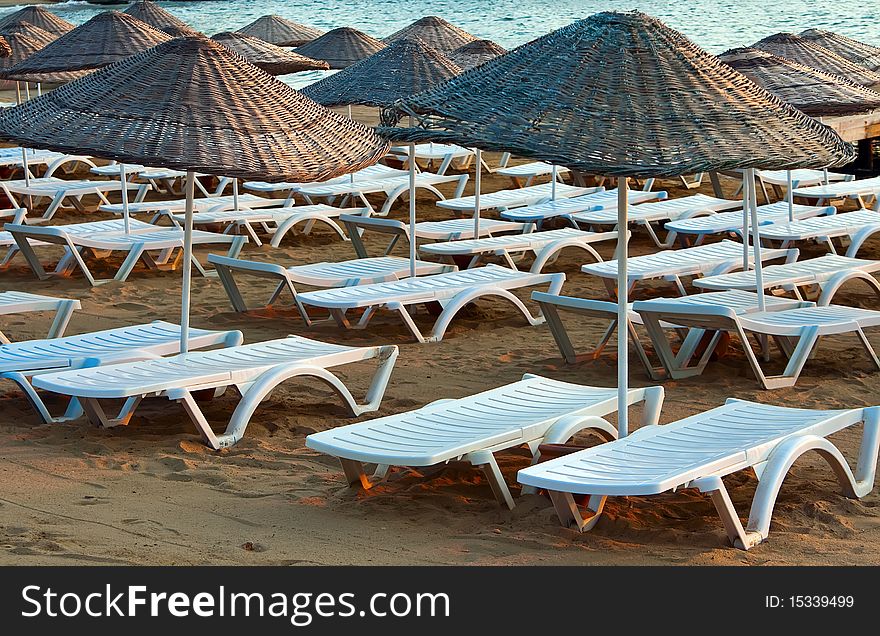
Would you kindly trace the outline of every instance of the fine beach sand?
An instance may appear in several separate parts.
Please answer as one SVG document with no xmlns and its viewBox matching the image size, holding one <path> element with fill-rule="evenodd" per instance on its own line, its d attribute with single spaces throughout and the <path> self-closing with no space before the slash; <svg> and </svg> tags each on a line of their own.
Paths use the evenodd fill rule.
<svg viewBox="0 0 880 636">
<path fill-rule="evenodd" d="M 795 466 L 779 496 L 769 541 L 748 553 L 730 548 L 710 500 L 694 491 L 609 501 L 604 518 L 590 534 L 559 527 L 548 499 L 538 495 L 522 497 L 514 511 L 499 508 L 479 472 L 464 464 L 423 471 L 401 470 L 369 492 L 346 488 L 336 460 L 304 448 L 305 435 L 349 422 L 330 389 L 316 383 L 293 382 L 278 388 L 256 413 L 242 441 L 230 450 L 213 452 L 204 447 L 180 407 L 163 399 L 146 400 L 129 426 L 99 431 L 84 421 L 45 427 L 11 383 L 3 383 L 0 399 L 0 564 L 43 565 L 72 564 L 620 564 L 779 564 L 880 564 L 880 494 L 854 502 L 842 496 L 832 473 L 818 457 L 804 457 Z M 248 343 L 294 333 L 348 345 L 396 343 L 402 350 L 379 415 L 397 413 L 437 399 L 463 396 L 519 379 L 526 371 L 597 386 L 613 386 L 617 369 L 613 343 L 600 359 L 568 367 L 562 362 L 547 326 L 529 327 L 503 303 L 482 302 L 455 322 L 443 343 L 412 344 L 395 316 L 379 315 L 367 331 L 343 332 L 329 325 L 307 330 L 293 310 L 255 311 L 245 316 L 233 313 L 217 278 L 194 278 L 193 325 L 198 327 L 242 330 Z M 699 377 L 667 384 L 663 423 L 722 404 L 727 396 L 820 409 L 880 404 L 879 378 L 853 336 L 824 340 L 796 387 L 772 392 L 760 390 L 737 346 Z M 2 276 L 0 288 L 73 297 L 82 301 L 68 334 L 163 319 L 178 320 L 181 273 L 136 270 L 128 282 L 89 288 L 80 277 L 37 282 L 19 258 Z M 353 249 L 323 228 L 308 237 L 289 236 L 280 250 L 245 246 L 245 257 L 293 264 L 353 258 Z M 602 283 L 579 272 L 580 252 L 569 252 L 549 269 L 567 273 L 566 294 L 605 298 Z M 45 336 L 51 316 L 29 315 L 4 318 L 0 327 L 15 340 Z M 744 473 L 725 480 L 744 518 L 757 481 Z M 584 352 L 598 339 L 605 323 L 567 320 L 574 341 Z M 202 406 L 221 431 L 237 397 L 233 392 Z M 529 464 L 526 451 L 500 454 L 499 464 L 512 485 L 517 470 Z M 856 285 L 840 294 L 839 302 L 877 308 L 880 303 Z M 349 386 L 364 391 L 373 367 L 352 367 L 341 374 Z M 832 438 L 850 458 L 856 457 L 860 431 L 846 431 Z M 419 220 L 448 218 L 427 196 L 419 197 Z M 271 284 L 249 281 L 244 293 L 255 305 L 269 296 Z M 654 245 L 641 233 L 631 243 L 632 255 L 651 252 Z M 641 297 L 674 293 L 669 285 L 658 283 L 641 288 Z M 63 223 L 107 217 L 65 211 L 57 219 Z M 484 192 L 510 185 L 497 176 L 484 176 Z M 880 241 L 874 239 L 859 256 L 880 259 Z M 633 358 L 632 384 L 642 386 L 649 382 Z M 670 180 L 657 186 L 678 197 L 689 193 Z M 397 205 L 391 217 L 405 219 L 406 205 Z M 604 258 L 612 257 L 612 243 L 599 247 Z M 802 250 L 802 258 L 823 253 L 816 247 Z M 97 264 L 95 272 L 106 276 L 112 268 Z M 368 241 L 375 253 L 385 243 Z M 734 182 L 724 181 L 731 196 Z"/>
</svg>

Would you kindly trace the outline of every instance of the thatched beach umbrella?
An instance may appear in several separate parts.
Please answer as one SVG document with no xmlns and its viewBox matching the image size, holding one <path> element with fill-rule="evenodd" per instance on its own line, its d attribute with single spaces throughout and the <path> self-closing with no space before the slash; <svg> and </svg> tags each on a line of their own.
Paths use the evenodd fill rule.
<svg viewBox="0 0 880 636">
<path fill-rule="evenodd" d="M 383 42 L 356 29 L 348 27 L 341 27 L 330 31 L 312 41 L 296 49 L 296 53 L 315 59 L 327 61 L 332 69 L 343 69 L 377 52 L 386 46 Z"/>
<path fill-rule="evenodd" d="M 20 22 L 20 23 L 0 29 L 0 33 L 7 37 L 17 34 L 23 35 L 36 44 L 41 48 L 56 40 L 58 36 L 36 26 L 26 22 Z"/>
<path fill-rule="evenodd" d="M 787 103 L 812 116 L 844 115 L 868 111 L 880 107 L 880 94 L 843 77 L 823 72 L 762 50 L 751 48 L 738 48 L 729 50 L 718 56 L 721 61 L 743 74 Z"/>
<path fill-rule="evenodd" d="M 264 15 L 253 22 L 241 28 L 236 32 L 259 38 L 277 46 L 297 47 L 312 41 L 323 35 L 324 31 L 288 20 L 277 15 Z"/>
<path fill-rule="evenodd" d="M 803 31 L 798 35 L 817 44 L 851 61 L 875 71 L 880 70 L 880 48 L 851 38 L 838 33 L 814 28 Z"/>
<path fill-rule="evenodd" d="M 62 35 L 73 29 L 74 25 L 66 21 L 45 9 L 39 6 L 30 6 L 3 17 L 0 21 L 0 30 L 24 22 L 31 24 L 45 30 L 58 36 Z"/>
<path fill-rule="evenodd" d="M 628 430 L 626 396 L 628 380 L 627 315 L 628 283 L 626 259 L 627 177 L 669 177 L 695 172 L 746 169 L 747 181 L 754 178 L 754 168 L 780 169 L 837 165 L 852 159 L 855 153 L 834 132 L 759 87 L 658 20 L 636 13 L 601 13 L 552 32 L 423 93 L 401 101 L 383 113 L 383 123 L 388 127 L 407 115 L 417 119 L 418 128 L 384 128 L 393 139 L 407 141 L 436 140 L 494 150 L 506 150 L 525 157 L 563 165 L 589 173 L 618 176 L 618 346 L 619 428 L 624 436 Z M 757 230 L 756 200 L 750 192 L 745 205 Z M 757 235 L 754 241 L 756 270 L 761 290 L 760 243 Z M 759 306 L 763 307 L 763 295 L 759 292 Z"/>
<path fill-rule="evenodd" d="M 196 32 L 188 24 L 174 15 L 150 0 L 137 0 L 123 12 L 142 21 L 157 29 L 177 37 L 184 33 L 191 33 Z M 173 32 L 167 30 L 171 28 Z"/>
<path fill-rule="evenodd" d="M 491 40 L 482 39 L 473 41 L 460 47 L 449 53 L 449 57 L 460 67 L 464 70 L 477 66 L 506 53 L 506 49 Z"/>
<path fill-rule="evenodd" d="M 478 38 L 460 28 L 437 16 L 425 16 L 407 26 L 384 39 L 386 43 L 390 44 L 399 40 L 409 38 L 419 38 L 430 47 L 448 53 Z"/>
<path fill-rule="evenodd" d="M 181 351 L 187 351 L 192 250 L 192 221 L 195 172 L 272 181 L 321 181 L 372 165 L 386 153 L 389 144 L 369 128 L 320 106 L 216 42 L 200 36 L 174 39 L 105 68 L 0 115 L 0 138 L 54 151 L 88 153 L 106 159 L 187 171 Z"/>
<path fill-rule="evenodd" d="M 757 48 L 825 72 L 842 76 L 862 86 L 872 87 L 880 85 L 880 74 L 853 62 L 812 41 L 791 33 L 778 33 L 762 39 L 752 44 L 752 48 Z"/>
<path fill-rule="evenodd" d="M 223 32 L 215 35 L 211 38 L 243 56 L 250 63 L 273 75 L 281 75 L 310 70 L 329 70 L 329 64 L 324 61 L 312 59 L 298 54 L 255 37 L 249 36 L 234 32 Z"/>
<path fill-rule="evenodd" d="M 0 34 L 0 58 L 7 58 L 12 55 L 12 50 L 10 45 L 6 39 Z"/>
<path fill-rule="evenodd" d="M 110 11 L 99 14 L 9 69 L 6 74 L 6 78 L 24 81 L 68 81 L 70 72 L 81 76 L 169 40 L 170 36 L 131 16 L 115 11 Z"/>
</svg>

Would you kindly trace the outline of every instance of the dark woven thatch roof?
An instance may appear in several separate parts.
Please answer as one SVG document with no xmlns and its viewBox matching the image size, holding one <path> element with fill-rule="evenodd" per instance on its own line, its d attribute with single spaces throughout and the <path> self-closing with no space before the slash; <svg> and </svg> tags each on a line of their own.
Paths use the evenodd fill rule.
<svg viewBox="0 0 880 636">
<path fill-rule="evenodd" d="M 384 43 L 358 30 L 348 27 L 341 27 L 330 31 L 315 40 L 296 49 L 297 53 L 313 58 L 327 61 L 332 69 L 343 69 L 355 63 L 372 55 L 385 47 Z"/>
<path fill-rule="evenodd" d="M 8 70 L 6 74 L 7 79 L 38 81 L 65 81 L 53 75 L 57 73 L 82 72 L 86 73 L 110 64 L 169 40 L 170 36 L 129 15 L 110 10 L 97 15 Z"/>
<path fill-rule="evenodd" d="M 480 39 L 482 40 L 475 40 L 456 49 L 449 54 L 449 58 L 453 60 L 460 68 L 466 70 L 479 65 L 506 53 L 506 49 L 491 40 Z"/>
<path fill-rule="evenodd" d="M 401 141 L 432 140 L 501 151 L 566 166 L 594 174 L 661 177 L 700 172 L 751 167 L 773 169 L 835 165 L 851 161 L 855 153 L 836 133 L 759 87 L 658 20 L 637 12 L 597 14 L 534 40 L 426 92 L 400 101 L 382 114 L 386 126 L 409 114 L 419 122 L 417 128 L 386 128 L 382 131 Z"/>
<path fill-rule="evenodd" d="M 329 106 L 356 104 L 374 106 L 388 106 L 396 100 L 428 89 L 461 73 L 461 69 L 443 54 L 429 47 L 419 40 L 403 39 L 390 45 L 371 56 L 359 62 L 302 89 L 304 94 L 319 103 Z"/>
<path fill-rule="evenodd" d="M 7 58 L 11 56 L 12 52 L 11 46 L 5 38 L 0 34 L 0 58 Z"/>
<path fill-rule="evenodd" d="M 329 69 L 329 64 L 324 61 L 314 60 L 256 38 L 233 32 L 223 32 L 214 35 L 213 39 L 242 55 L 245 59 L 256 66 L 273 75 L 280 75 L 310 70 L 324 70 Z"/>
<path fill-rule="evenodd" d="M 59 36 L 73 29 L 74 25 L 66 21 L 54 14 L 39 6 L 29 6 L 3 17 L 0 21 L 0 30 L 5 28 L 22 22 L 26 22 Z"/>
<path fill-rule="evenodd" d="M 843 76 L 852 81 L 863 86 L 873 87 L 880 85 L 880 74 L 848 60 L 810 40 L 801 37 L 792 33 L 778 33 L 760 40 L 751 46 L 825 72 Z"/>
<path fill-rule="evenodd" d="M 321 30 L 291 21 L 276 15 L 264 15 L 236 32 L 259 38 L 277 46 L 284 46 L 297 47 L 312 41 L 324 34 Z"/>
<path fill-rule="evenodd" d="M 748 48 L 737 48 L 719 55 L 719 59 L 786 102 L 811 116 L 841 115 L 868 111 L 880 107 L 880 94 L 840 76 L 829 74 L 758 49 Z"/>
<path fill-rule="evenodd" d="M 20 23 L 0 29 L 0 33 L 7 37 L 16 34 L 24 35 L 36 43 L 42 48 L 58 38 L 58 36 L 38 27 L 26 22 L 20 22 Z"/>
<path fill-rule="evenodd" d="M 31 56 L 45 47 L 47 45 L 21 33 L 13 33 L 5 37 L 12 51 L 10 56 L 4 58 L 0 58 L 0 77 L 5 77 L 8 70 Z M 40 76 L 36 76 L 32 81 L 39 82 L 45 81 L 60 82 L 70 81 L 82 76 L 85 72 L 56 73 L 52 73 L 50 78 L 44 78 Z"/>
<path fill-rule="evenodd" d="M 124 12 L 144 22 L 157 29 L 165 32 L 176 37 L 186 34 L 191 34 L 195 31 L 185 22 L 150 0 L 137 0 L 128 7 Z M 167 30 L 172 27 L 172 31 Z"/>
<path fill-rule="evenodd" d="M 804 38 L 814 42 L 851 61 L 875 71 L 880 70 L 880 48 L 848 37 L 835 32 L 818 29 L 808 29 L 798 34 Z"/>
<path fill-rule="evenodd" d="M 448 53 L 476 39 L 473 35 L 437 16 L 425 16 L 384 39 L 389 44 L 405 38 L 419 38 L 429 46 L 435 49 Z"/>
<path fill-rule="evenodd" d="M 0 138 L 30 147 L 69 153 L 85 153 L 111 160 L 250 179 L 320 181 L 374 164 L 389 147 L 373 130 L 317 104 L 213 40 L 201 36 L 174 39 L 105 68 L 0 114 Z"/>
<path fill-rule="evenodd" d="M 187 37 L 200 35 L 204 36 L 204 34 L 188 26 L 178 26 L 172 25 L 160 30 L 172 37 Z"/>
</svg>

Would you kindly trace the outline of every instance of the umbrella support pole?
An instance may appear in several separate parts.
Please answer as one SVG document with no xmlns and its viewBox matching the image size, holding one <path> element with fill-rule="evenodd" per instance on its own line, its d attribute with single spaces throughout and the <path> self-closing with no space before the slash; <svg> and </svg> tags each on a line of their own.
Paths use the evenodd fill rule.
<svg viewBox="0 0 880 636">
<path fill-rule="evenodd" d="M 626 177 L 618 177 L 618 230 L 617 253 L 618 275 L 617 286 L 618 302 L 617 321 L 618 353 L 618 433 L 620 438 L 626 437 L 628 433 L 628 337 L 627 327 L 629 323 L 628 316 L 628 287 L 627 257 L 628 247 L 627 243 L 628 235 L 628 185 Z"/>
<path fill-rule="evenodd" d="M 186 183 L 185 187 L 186 197 L 184 235 L 183 275 L 180 342 L 180 352 L 185 354 L 188 350 L 190 311 L 192 269 L 192 243 L 195 176 L 194 171 L 188 170 L 186 176 Z"/>
<path fill-rule="evenodd" d="M 474 212 L 474 239 L 480 238 L 480 207 L 481 187 L 482 165 L 482 150 L 478 147 L 476 150 L 475 185 Z"/>
</svg>

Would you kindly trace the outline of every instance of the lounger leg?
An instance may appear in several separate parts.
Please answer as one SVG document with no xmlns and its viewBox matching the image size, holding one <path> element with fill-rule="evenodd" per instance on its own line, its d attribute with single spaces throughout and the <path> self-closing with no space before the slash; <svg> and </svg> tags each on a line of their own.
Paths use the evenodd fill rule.
<svg viewBox="0 0 880 636">
<path fill-rule="evenodd" d="M 710 476 L 693 481 L 690 485 L 709 495 L 721 519 L 731 544 L 742 549 L 747 550 L 761 542 L 763 538 L 757 533 L 749 532 L 744 529 L 724 484 L 719 476 Z"/>
<path fill-rule="evenodd" d="M 349 486 L 354 486 L 359 484 L 365 491 L 369 489 L 374 485 L 366 474 L 362 462 L 342 458 L 338 458 L 342 467 L 345 478 Z"/>
<path fill-rule="evenodd" d="M 852 272 L 842 272 L 835 275 L 821 286 L 821 295 L 817 301 L 817 305 L 824 306 L 831 304 L 834 296 L 842 286 L 852 280 L 862 280 L 880 299 L 880 282 L 872 275 L 866 272 L 858 271 Z"/>
<path fill-rule="evenodd" d="M 56 422 L 65 421 L 67 418 L 56 418 L 51 415 L 47 406 L 28 379 L 24 374 L 17 372 L 7 372 L 2 375 L 2 377 L 11 381 L 18 385 L 23 392 L 28 401 L 41 417 L 43 423 L 48 424 Z"/>
<path fill-rule="evenodd" d="M 46 280 L 48 276 L 32 246 L 27 238 L 18 236 L 16 233 L 13 237 L 19 249 L 32 271 L 39 280 Z"/>
<path fill-rule="evenodd" d="M 494 457 L 492 453 L 488 451 L 478 451 L 467 454 L 466 459 L 473 465 L 481 469 L 486 477 L 489 484 L 496 499 L 501 505 L 506 505 L 508 509 L 513 509 L 516 505 Z"/>
<path fill-rule="evenodd" d="M 582 533 L 591 530 L 596 524 L 600 518 L 607 498 L 603 496 L 591 496 L 587 508 L 587 514 L 583 515 L 577 506 L 571 493 L 564 493 L 556 491 L 548 491 L 559 521 L 565 527 L 573 527 Z"/>
<path fill-rule="evenodd" d="M 47 337 L 51 339 L 57 338 L 62 336 L 68 325 L 71 317 L 77 306 L 77 301 L 65 300 L 59 306 L 57 310 L 52 324 L 49 330 Z"/>
<path fill-rule="evenodd" d="M 856 331 L 857 336 L 877 369 L 880 370 L 880 360 L 867 338 L 867 337 L 863 330 L 859 327 Z"/>
<path fill-rule="evenodd" d="M 565 361 L 569 364 L 574 364 L 578 361 L 578 356 L 563 322 L 555 305 L 548 303 L 539 303 L 542 312 L 545 318 L 557 345 Z M 607 339 L 610 335 L 611 330 L 616 327 L 616 321 L 613 321 L 603 340 L 607 342 Z"/>
<path fill-rule="evenodd" d="M 221 264 L 215 264 L 215 270 L 229 298 L 231 304 L 235 312 L 243 313 L 247 311 L 247 306 L 232 273 L 232 270 L 226 266 Z M 275 298 L 275 293 L 272 297 Z"/>
<path fill-rule="evenodd" d="M 205 443 L 214 450 L 219 450 L 223 447 L 207 421 L 204 415 L 191 393 L 185 389 L 179 389 L 168 392 L 168 398 L 176 401 L 181 404 L 200 433 Z"/>
<path fill-rule="evenodd" d="M 51 220 L 63 201 L 66 195 L 63 191 L 55 196 L 49 205 L 40 220 L 47 221 Z"/>
<path fill-rule="evenodd" d="M 125 282 L 137 263 L 144 254 L 144 243 L 132 244 L 130 251 L 117 272 L 114 277 L 114 280 L 121 282 Z"/>
</svg>

